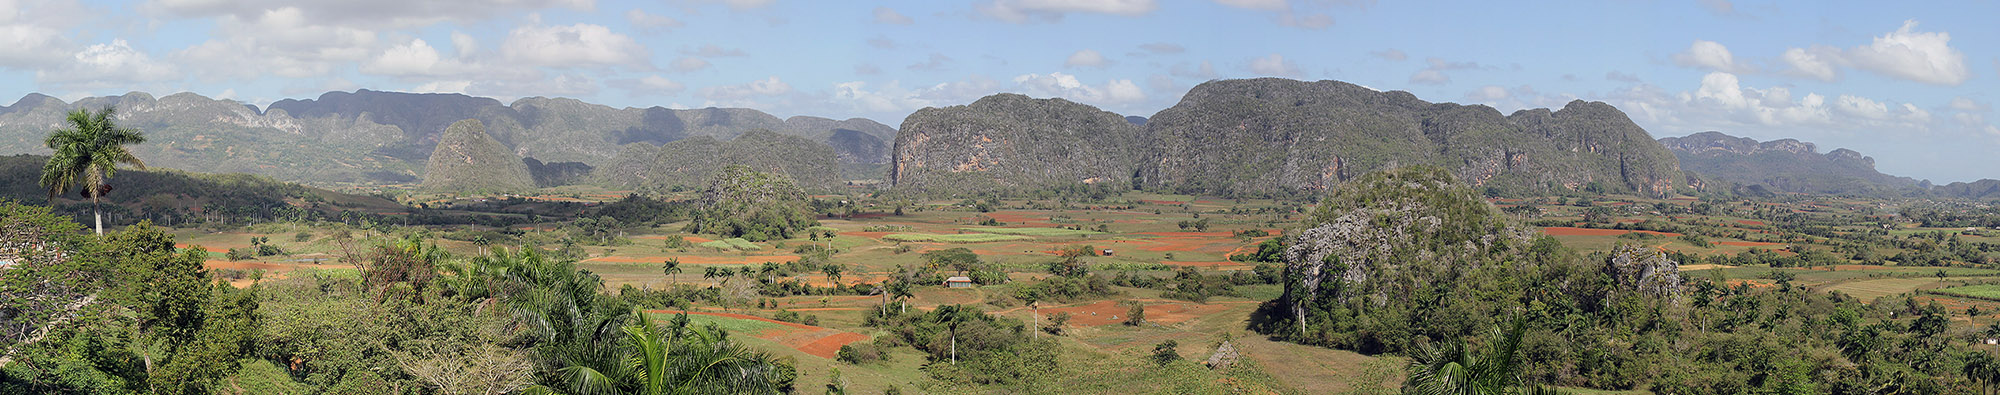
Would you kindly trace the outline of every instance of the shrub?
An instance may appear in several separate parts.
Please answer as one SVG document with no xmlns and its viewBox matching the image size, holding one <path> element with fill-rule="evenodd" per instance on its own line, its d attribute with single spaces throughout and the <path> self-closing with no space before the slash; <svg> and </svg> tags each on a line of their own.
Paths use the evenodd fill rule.
<svg viewBox="0 0 2000 395">
<path fill-rule="evenodd" d="M 1178 353 L 1177 349 L 1178 343 L 1174 340 L 1167 340 L 1156 345 L 1153 352 L 1151 358 L 1156 364 L 1163 365 L 1169 364 L 1176 361 L 1182 360 L 1182 356 Z"/>
<path fill-rule="evenodd" d="M 842 346 L 836 356 L 839 361 L 851 364 L 861 364 L 879 361 L 886 362 L 891 358 L 886 346 L 871 342 L 865 343 L 857 342 Z"/>
<path fill-rule="evenodd" d="M 250 249 L 244 248 L 230 248 L 225 256 L 231 261 L 239 260 L 244 260 L 254 258 L 255 254 Z"/>
</svg>

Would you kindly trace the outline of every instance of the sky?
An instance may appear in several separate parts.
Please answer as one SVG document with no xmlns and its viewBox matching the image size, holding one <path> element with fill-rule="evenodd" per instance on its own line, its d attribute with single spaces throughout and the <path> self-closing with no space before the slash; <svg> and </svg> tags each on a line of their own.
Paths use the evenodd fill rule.
<svg viewBox="0 0 2000 395">
<path fill-rule="evenodd" d="M 1428 101 L 1485 104 L 1505 113 L 1587 100 L 1614 104 L 1657 138 L 1712 131 L 1765 140 L 1793 138 L 1818 144 L 1821 153 L 1844 147 L 1872 156 L 1881 171 L 1942 183 L 2000 177 L 2000 116 L 1993 113 L 2000 91 L 2000 3 L 1985 1 L 1569 1 L 1555 2 L 1303 0 L 1006 0 L 893 2 L 750 0 L 293 0 L 165 0 L 131 1 L 0 0 L 0 99 L 40 92 L 67 100 L 140 91 L 162 96 L 183 91 L 262 106 L 285 98 L 312 98 L 328 91 L 370 90 L 461 93 L 509 101 L 523 97 L 569 97 L 616 107 L 750 107 L 782 116 L 866 117 L 894 126 L 917 108 L 964 104 L 999 91 L 1068 99 L 1122 114 L 1146 116 L 1175 104 L 1190 87 L 1214 79 L 1268 77 L 1347 81 L 1380 90 L 1406 90 Z"/>
</svg>

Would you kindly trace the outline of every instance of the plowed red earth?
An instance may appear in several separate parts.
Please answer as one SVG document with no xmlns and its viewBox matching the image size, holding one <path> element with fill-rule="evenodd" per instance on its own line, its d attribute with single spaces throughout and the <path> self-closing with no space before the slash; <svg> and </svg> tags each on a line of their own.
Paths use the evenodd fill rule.
<svg viewBox="0 0 2000 395">
<path fill-rule="evenodd" d="M 1683 234 L 1662 232 L 1638 230 L 1598 229 L 1567 227 L 1547 227 L 1542 229 L 1544 233 L 1553 236 L 1616 236 L 1634 232 L 1647 233 L 1659 236 L 1674 237 L 1682 236 Z"/>
<path fill-rule="evenodd" d="M 858 341 L 866 340 L 870 337 L 861 334 L 801 324 L 779 321 L 766 318 L 740 314 L 670 310 L 650 310 L 646 313 L 663 314 L 672 314 L 685 313 L 693 315 L 703 315 L 768 322 L 790 327 L 792 330 L 768 330 L 751 336 L 762 339 L 771 340 L 811 355 L 829 359 L 835 358 L 840 347 Z"/>
</svg>

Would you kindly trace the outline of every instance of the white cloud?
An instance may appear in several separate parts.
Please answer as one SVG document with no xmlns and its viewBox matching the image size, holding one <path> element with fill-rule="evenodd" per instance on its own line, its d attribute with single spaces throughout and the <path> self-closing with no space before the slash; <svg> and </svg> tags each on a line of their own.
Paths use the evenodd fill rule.
<svg viewBox="0 0 2000 395">
<path fill-rule="evenodd" d="M 701 89 L 698 95 L 706 100 L 728 102 L 765 97 L 785 95 L 792 92 L 792 87 L 775 76 L 771 76 L 765 79 L 752 81 L 744 84 L 713 86 Z"/>
<path fill-rule="evenodd" d="M 648 13 L 640 9 L 635 8 L 626 12 L 625 16 L 628 24 L 641 29 L 654 32 L 683 27 L 683 22 L 668 16 Z"/>
<path fill-rule="evenodd" d="M 1380 51 L 1369 52 L 1370 55 L 1383 59 L 1391 61 L 1402 61 L 1407 59 L 1409 57 L 1404 52 L 1393 48 Z"/>
<path fill-rule="evenodd" d="M 421 39 L 413 39 L 410 43 L 391 47 L 368 62 L 360 65 L 359 71 L 364 73 L 402 77 L 431 76 L 445 76 L 456 75 L 470 71 L 468 65 L 455 60 L 443 58 L 437 50 Z"/>
<path fill-rule="evenodd" d="M 1712 41 L 1696 40 L 1687 50 L 1673 55 L 1674 61 L 1679 65 L 1731 73 L 1745 73 L 1755 71 L 1748 65 L 1737 63 L 1732 54 L 1724 45 Z"/>
<path fill-rule="evenodd" d="M 1057 72 L 1046 74 L 1028 74 L 1017 76 L 1012 80 L 1029 96 L 1052 97 L 1061 97 L 1071 100 L 1101 106 L 1136 103 L 1145 100 L 1146 96 L 1138 85 L 1129 80 L 1117 79 L 1108 81 L 1102 86 L 1093 86 L 1083 83 L 1073 75 Z"/>
<path fill-rule="evenodd" d="M 1262 75 L 1295 78 L 1303 77 L 1303 73 L 1299 67 L 1279 54 L 1274 53 L 1264 57 L 1254 58 L 1249 62 L 1249 67 L 1252 72 Z"/>
<path fill-rule="evenodd" d="M 1955 97 L 1949 102 L 1948 107 L 1954 110 L 1965 112 L 1986 112 L 1991 108 L 1986 105 L 1965 97 Z"/>
<path fill-rule="evenodd" d="M 702 59 L 694 57 L 680 57 L 670 65 L 672 69 L 679 72 L 690 72 L 700 70 L 709 67 L 710 63 Z"/>
<path fill-rule="evenodd" d="M 873 22 L 881 24 L 909 25 L 914 23 L 912 18 L 899 13 L 893 9 L 884 6 L 875 8 L 873 12 Z"/>
<path fill-rule="evenodd" d="M 53 66 L 62 62 L 77 50 L 67 38 L 64 32 L 84 22 L 83 17 L 90 13 L 79 2 L 65 1 L 17 0 L 0 1 L 0 49 L 0 67 L 20 69 L 33 69 Z"/>
<path fill-rule="evenodd" d="M 91 45 L 71 55 L 66 63 L 53 70 L 37 71 L 36 81 L 74 87 L 91 88 L 118 87 L 123 84 L 161 81 L 177 79 L 181 76 L 172 65 L 154 61 L 150 56 L 133 48 L 124 39 L 115 39 L 109 43 Z"/>
<path fill-rule="evenodd" d="M 1154 0 L 992 0 L 974 7 L 982 14 L 1005 21 L 1017 23 L 1034 22 L 1051 22 L 1061 20 L 1064 15 L 1072 13 L 1093 13 L 1126 16 L 1146 15 L 1159 7 Z"/>
<path fill-rule="evenodd" d="M 1886 104 L 1865 98 L 1849 95 L 1839 95 L 1836 101 L 1836 107 L 1841 113 L 1870 120 L 1887 119 L 1889 110 Z"/>
<path fill-rule="evenodd" d="M 1774 134 L 1806 139 L 1835 135 L 1928 133 L 1936 123 L 1932 113 L 1912 103 L 1896 103 L 1848 94 L 1828 96 L 1810 92 L 1795 100 L 1792 90 L 1781 86 L 1763 88 L 1745 87 L 1736 75 L 1722 72 L 1713 72 L 1703 77 L 1700 87 L 1690 92 L 1665 92 L 1652 85 L 1641 84 L 1613 92 L 1609 100 L 1657 134 L 1688 133 L 1709 130 L 1756 130 L 1769 135 Z M 1967 129 L 1984 129 L 1984 125 Z"/>
<path fill-rule="evenodd" d="M 319 25 L 364 29 L 417 27 L 448 21 L 475 21 L 502 16 L 521 11 L 551 8 L 568 8 L 583 11 L 594 10 L 595 2 L 591 0 L 483 0 L 461 1 L 405 1 L 305 0 L 276 2 L 263 0 L 149 0 L 139 6 L 140 11 L 182 17 L 231 17 L 239 19 L 256 19 L 269 12 L 284 9 L 295 10 Z"/>
<path fill-rule="evenodd" d="M 1785 72 L 1792 75 L 1816 79 L 1823 81 L 1833 81 L 1839 78 L 1835 63 L 1839 61 L 1840 54 L 1838 50 L 1828 47 L 1816 47 L 1811 49 L 1793 48 L 1786 51 L 1781 55 L 1781 59 L 1790 67 Z"/>
<path fill-rule="evenodd" d="M 1218 4 L 1228 6 L 1255 10 L 1270 11 L 1277 11 L 1289 9 L 1289 7 L 1285 0 L 1213 0 Z"/>
<path fill-rule="evenodd" d="M 305 10 L 297 7 L 285 7 L 262 11 L 254 15 L 224 14 L 215 21 L 217 28 L 210 40 L 176 52 L 171 56 L 177 63 L 189 66 L 209 80 L 229 78 L 253 78 L 268 75 L 290 78 L 310 78 L 326 76 L 339 66 L 365 60 L 381 50 L 377 32 L 371 29 L 320 23 L 309 18 Z"/>
<path fill-rule="evenodd" d="M 552 67 L 606 66 L 650 67 L 647 60 L 650 54 L 647 48 L 630 37 L 613 32 L 605 26 L 579 23 L 572 25 L 538 26 L 524 26 L 513 30 L 501 47 L 501 55 L 509 61 L 517 64 Z"/>
<path fill-rule="evenodd" d="M 1072 68 L 1080 67 L 1101 68 L 1108 66 L 1111 62 L 1095 50 L 1085 49 L 1076 52 L 1069 56 L 1064 63 L 1064 66 Z"/>
<path fill-rule="evenodd" d="M 1845 58 L 1857 68 L 1897 78 L 1936 85 L 1958 85 L 1970 78 L 1963 53 L 1949 46 L 1950 34 L 1942 32 L 1915 32 L 1918 22 L 1909 19 L 1896 31 L 1875 38 L 1871 44 L 1850 49 L 1845 54 Z"/>
</svg>

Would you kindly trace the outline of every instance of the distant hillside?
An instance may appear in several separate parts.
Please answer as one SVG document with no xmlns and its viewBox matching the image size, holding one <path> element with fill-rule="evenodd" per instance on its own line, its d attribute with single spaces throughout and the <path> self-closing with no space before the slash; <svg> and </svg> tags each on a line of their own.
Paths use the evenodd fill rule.
<svg viewBox="0 0 2000 395">
<path fill-rule="evenodd" d="M 1933 196 L 1972 199 L 1985 199 L 2000 198 L 2000 180 L 1988 179 L 1982 179 L 1972 182 L 1955 182 L 1940 186 L 1931 187 L 1929 191 Z"/>
<path fill-rule="evenodd" d="M 490 136 L 516 154 L 549 163 L 574 162 L 593 167 L 607 166 L 629 143 L 658 145 L 700 135 L 726 141 L 756 128 L 808 138 L 832 145 L 846 163 L 885 164 L 894 129 L 866 119 L 833 120 L 806 116 L 783 120 L 757 110 L 716 108 L 681 110 L 659 108 L 613 108 L 572 99 L 531 97 L 505 104 L 493 99 L 454 94 L 419 94 L 362 90 L 351 92 L 329 92 L 315 99 L 281 100 L 263 111 L 232 100 L 215 100 L 186 92 L 158 99 L 145 93 L 89 98 L 72 103 L 33 93 L 10 106 L 0 106 L 0 153 L 47 153 L 40 143 L 65 112 L 77 107 L 117 107 L 122 125 L 136 128 L 148 134 L 150 144 L 135 148 L 135 154 L 153 164 L 204 172 L 239 172 L 266 175 L 285 180 L 315 183 L 407 183 L 424 173 L 423 166 L 451 123 L 466 119 L 480 119 Z M 876 138 L 860 138 L 840 131 L 849 130 Z"/>
<path fill-rule="evenodd" d="M 1682 168 L 1716 180 L 1736 184 L 1735 188 L 1761 185 L 1765 189 L 1780 192 L 1827 194 L 1869 194 L 1898 193 L 1917 187 L 1918 180 L 1878 173 L 1873 159 L 1851 150 L 1839 149 L 1823 154 L 1817 153 L 1815 144 L 1789 139 L 1762 142 L 1711 131 L 1680 137 L 1663 138 L 1658 140 L 1679 158 Z"/>
<path fill-rule="evenodd" d="M 404 206 L 378 197 L 343 194 L 247 174 L 206 174 L 153 167 L 148 170 L 120 170 L 107 183 L 113 188 L 105 200 L 106 223 L 122 225 L 149 219 L 164 224 L 173 224 L 204 215 L 224 215 L 259 218 L 282 218 L 304 210 L 332 211 L 346 209 L 375 212 L 400 211 Z M 50 203 L 46 191 L 39 186 L 40 170 L 49 157 L 38 155 L 0 156 L 0 198 L 38 205 Z M 73 191 L 54 202 L 66 212 L 88 217 L 89 203 Z"/>
<path fill-rule="evenodd" d="M 1658 196 L 1684 187 L 1684 176 L 1672 154 L 1617 109 L 1600 102 L 1573 101 L 1557 112 L 1545 109 L 1521 110 L 1505 117 L 1490 107 L 1425 102 L 1406 92 L 1381 92 L 1345 82 L 1262 78 L 1213 81 L 1196 86 L 1176 105 L 1150 117 L 1146 122 L 1147 152 L 1138 172 L 1144 188 L 1164 191 L 1229 195 L 1272 195 L 1317 192 L 1374 170 L 1424 164 L 1442 166 L 1469 183 L 1504 194 L 1534 194 L 1595 189 Z"/>
<path fill-rule="evenodd" d="M 969 105 L 922 109 L 906 118 L 894 143 L 894 161 L 889 173 L 896 189 L 967 191 L 1080 184 L 1113 183 L 1128 185 L 1141 151 L 1137 148 L 1141 128 L 1117 114 L 1061 99 L 1035 99 L 1016 94 L 1000 94 L 984 97 Z"/>
<path fill-rule="evenodd" d="M 445 132 L 428 160 L 421 188 L 433 192 L 478 193 L 521 193 L 536 189 L 536 182 L 523 160 L 486 133 L 483 124 L 474 118 L 453 123 Z"/>
<path fill-rule="evenodd" d="M 705 136 L 683 139 L 658 146 L 642 143 L 629 144 L 604 167 L 594 170 L 590 178 L 592 183 L 612 188 L 671 190 L 676 188 L 689 189 L 702 187 L 715 172 L 731 165 L 742 165 L 754 170 L 787 176 L 807 189 L 824 190 L 836 187 L 840 182 L 835 151 L 827 145 L 807 138 L 780 134 L 766 130 L 753 130 L 726 142 Z"/>
</svg>

